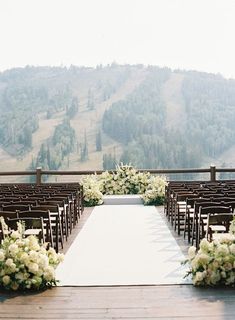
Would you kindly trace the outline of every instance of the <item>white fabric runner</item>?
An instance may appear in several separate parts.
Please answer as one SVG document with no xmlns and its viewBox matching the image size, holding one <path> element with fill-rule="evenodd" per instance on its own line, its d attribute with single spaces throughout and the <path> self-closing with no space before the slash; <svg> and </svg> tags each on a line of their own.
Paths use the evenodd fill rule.
<svg viewBox="0 0 235 320">
<path fill-rule="evenodd" d="M 95 208 L 81 231 L 78 235 L 65 256 L 65 260 L 57 269 L 57 279 L 60 280 L 60 285 L 88 286 L 101 285 L 131 285 L 180 284 L 188 282 L 182 278 L 186 271 L 185 267 L 182 267 L 180 263 L 185 258 L 180 249 L 161 216 L 153 206 L 148 207 L 141 205 L 104 205 Z"/>
</svg>

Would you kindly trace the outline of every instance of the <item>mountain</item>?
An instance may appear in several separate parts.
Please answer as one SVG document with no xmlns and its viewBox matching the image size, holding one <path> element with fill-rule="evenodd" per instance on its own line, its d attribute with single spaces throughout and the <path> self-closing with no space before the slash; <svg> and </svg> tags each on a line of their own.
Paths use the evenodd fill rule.
<svg viewBox="0 0 235 320">
<path fill-rule="evenodd" d="M 230 165 L 230 159 L 235 158 L 234 130 L 235 110 L 235 81 L 225 79 L 220 75 L 191 71 L 174 70 L 152 66 L 111 64 L 107 66 L 100 65 L 95 68 L 79 67 L 27 67 L 8 70 L 0 74 L 0 157 L 3 170 L 24 170 L 41 166 L 46 169 L 103 169 L 111 168 L 119 161 L 130 162 L 140 168 L 174 168 L 207 166 L 212 162 L 222 166 Z"/>
</svg>

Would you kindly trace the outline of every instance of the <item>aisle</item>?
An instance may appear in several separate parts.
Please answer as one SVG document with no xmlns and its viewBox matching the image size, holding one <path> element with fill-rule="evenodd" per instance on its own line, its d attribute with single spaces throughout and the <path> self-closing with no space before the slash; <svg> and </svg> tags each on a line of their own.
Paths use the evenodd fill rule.
<svg viewBox="0 0 235 320">
<path fill-rule="evenodd" d="M 76 238 L 66 255 L 65 260 L 57 269 L 57 277 L 60 281 L 60 285 L 89 286 L 102 285 L 126 285 L 171 284 L 182 284 L 187 282 L 183 278 L 186 269 L 179 264 L 184 258 L 180 249 L 165 223 L 154 206 L 146 207 L 142 205 L 104 205 L 95 208 L 81 231 Z"/>
</svg>

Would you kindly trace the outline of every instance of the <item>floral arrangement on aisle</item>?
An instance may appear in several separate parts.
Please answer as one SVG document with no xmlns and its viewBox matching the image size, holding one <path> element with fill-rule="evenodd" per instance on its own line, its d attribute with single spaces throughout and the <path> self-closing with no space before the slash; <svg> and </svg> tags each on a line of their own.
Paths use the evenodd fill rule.
<svg viewBox="0 0 235 320">
<path fill-rule="evenodd" d="M 145 193 L 143 193 L 142 198 L 143 199 L 145 204 L 148 205 L 162 205 L 164 202 L 165 192 L 165 188 L 167 184 L 166 178 L 164 176 L 160 177 L 156 177 L 152 176 L 149 180 L 148 186 L 147 187 Z"/>
<path fill-rule="evenodd" d="M 157 177 L 153 176 L 148 172 L 139 172 L 134 168 L 130 165 L 121 165 L 116 167 L 116 172 L 110 172 L 106 171 L 99 175 L 93 175 L 87 176 L 82 179 L 81 183 L 84 189 L 84 202 L 86 206 L 93 206 L 98 205 L 103 203 L 103 195 L 110 195 L 117 194 L 115 195 L 130 194 L 141 194 L 145 205 L 151 205 L 162 204 L 164 200 L 165 188 L 167 184 L 165 177 Z"/>
<path fill-rule="evenodd" d="M 188 259 L 184 262 L 189 264 L 190 269 L 186 275 L 186 276 L 191 275 L 194 286 L 216 286 L 220 285 L 233 286 L 235 285 L 235 229 L 235 220 L 233 220 L 230 226 L 230 232 L 221 236 L 218 240 L 213 240 L 212 242 L 208 242 L 206 239 L 202 239 L 198 252 L 197 252 L 195 247 L 190 247 L 188 251 Z"/>
<path fill-rule="evenodd" d="M 86 206 L 92 206 L 99 205 L 103 203 L 103 195 L 101 192 L 102 184 L 99 180 L 97 175 L 93 174 L 95 175 L 89 175 L 83 178 L 81 182 L 81 183 L 83 187 L 83 193 L 84 197 L 83 198 L 85 207 Z"/>
<path fill-rule="evenodd" d="M 24 238 L 24 223 L 18 223 L 18 227 L 16 231 L 8 232 L 8 234 L 2 242 L 0 246 L 0 287 L 10 290 L 42 290 L 56 285 L 58 281 L 55 278 L 55 269 L 59 263 L 63 261 L 64 255 L 59 253 L 57 254 L 53 248 L 46 249 L 48 244 L 40 244 L 38 238 L 32 235 Z M 8 230 L 3 218 L 1 220 L 2 229 Z"/>
</svg>

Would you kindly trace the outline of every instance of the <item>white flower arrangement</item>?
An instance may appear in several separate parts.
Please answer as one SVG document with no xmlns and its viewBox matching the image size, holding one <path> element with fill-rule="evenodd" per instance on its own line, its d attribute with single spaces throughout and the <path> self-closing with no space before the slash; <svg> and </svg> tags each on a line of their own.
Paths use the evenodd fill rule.
<svg viewBox="0 0 235 320">
<path fill-rule="evenodd" d="M 56 285 L 58 281 L 55 278 L 55 269 L 59 263 L 63 261 L 64 255 L 59 253 L 57 254 L 53 248 L 46 249 L 48 244 L 40 244 L 38 239 L 33 235 L 24 238 L 24 228 L 22 223 L 18 223 L 18 227 L 17 231 L 8 232 L 8 236 L 3 240 L 0 246 L 0 287 L 10 290 L 42 290 Z M 6 226 L 2 217 L 1 221 L 6 231 Z"/>
<path fill-rule="evenodd" d="M 148 186 L 145 192 L 144 194 L 143 192 L 142 199 L 144 200 L 144 204 L 149 205 L 160 205 L 164 203 L 165 193 L 165 188 L 167 184 L 166 178 L 163 176 L 151 176 L 151 177 L 149 180 Z"/>
<path fill-rule="evenodd" d="M 208 242 L 206 239 L 202 239 L 198 253 L 195 247 L 190 247 L 188 251 L 188 259 L 183 263 L 188 263 L 190 268 L 186 275 L 186 276 L 191 275 L 194 286 L 216 286 L 220 285 L 233 286 L 235 285 L 235 239 L 234 232 L 235 220 L 233 220 L 230 229 L 230 233 L 222 235 L 218 240 L 213 240 L 212 242 Z"/>
<path fill-rule="evenodd" d="M 84 189 L 84 204 L 87 206 L 93 206 L 98 205 L 103 203 L 102 196 L 103 198 L 103 194 L 107 195 L 111 195 L 115 194 L 117 195 L 128 194 L 141 194 L 145 205 L 151 205 L 162 204 L 164 200 L 165 191 L 165 187 L 167 184 L 165 176 L 159 177 L 151 176 L 149 172 L 142 173 L 138 171 L 130 165 L 122 165 L 116 167 L 116 172 L 110 172 L 106 171 L 99 175 L 93 175 L 87 176 L 82 179 L 81 183 Z"/>
<path fill-rule="evenodd" d="M 92 206 L 99 205 L 103 203 L 103 195 L 100 190 L 101 190 L 102 184 L 98 179 L 98 176 L 96 175 L 91 175 L 84 177 L 81 182 L 82 186 L 83 186 L 84 200 L 84 205 L 87 206 Z"/>
</svg>

